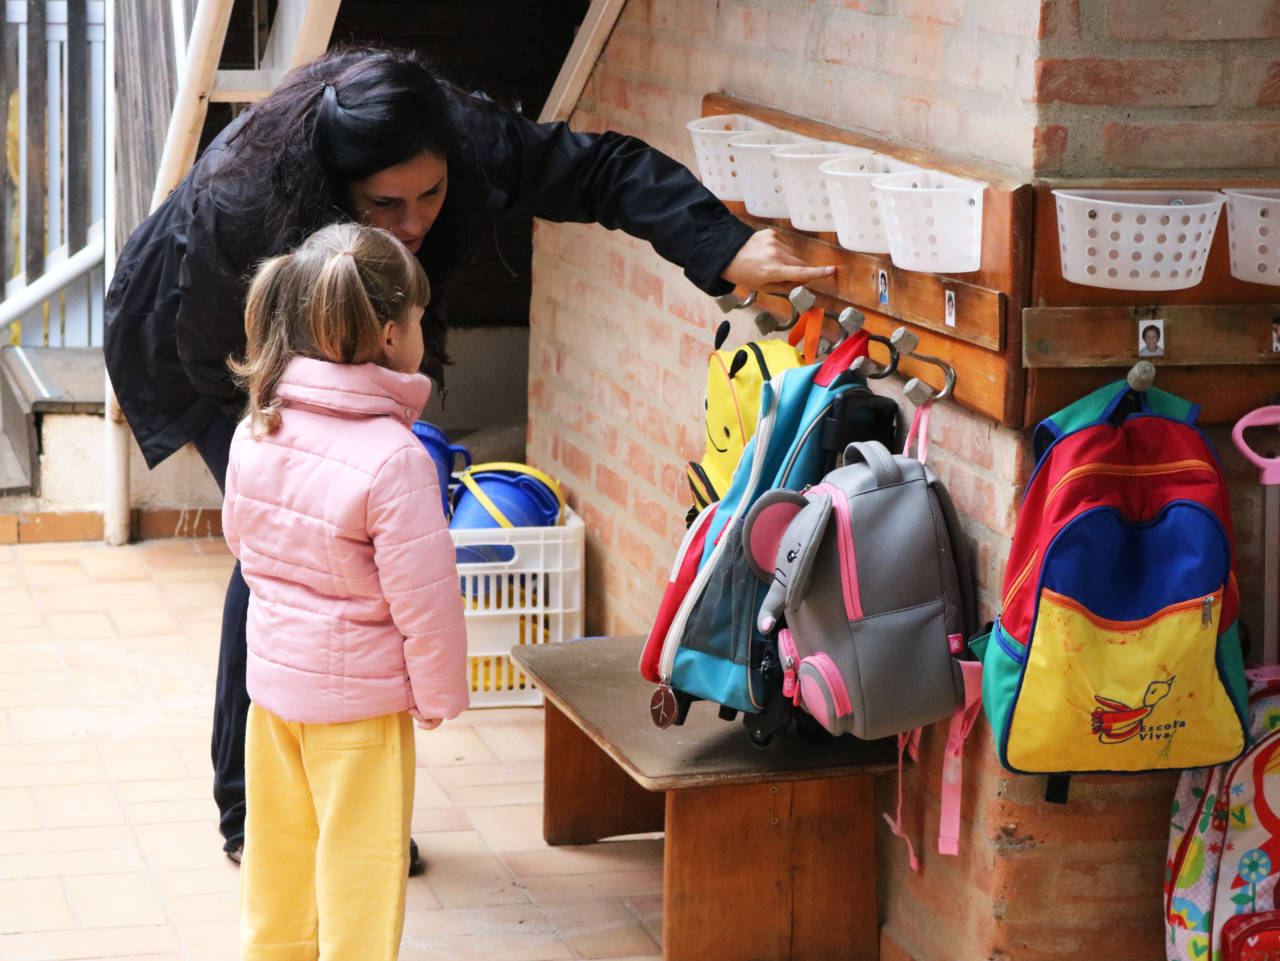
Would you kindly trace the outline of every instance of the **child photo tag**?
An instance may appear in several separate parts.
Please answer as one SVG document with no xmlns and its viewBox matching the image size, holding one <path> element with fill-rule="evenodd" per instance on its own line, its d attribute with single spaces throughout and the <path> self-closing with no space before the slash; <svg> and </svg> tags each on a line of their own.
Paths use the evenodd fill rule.
<svg viewBox="0 0 1280 961">
<path fill-rule="evenodd" d="M 1164 321 L 1159 319 L 1137 321 L 1138 346 L 1137 351 L 1139 357 L 1162 357 L 1165 353 L 1165 342 Z"/>
</svg>

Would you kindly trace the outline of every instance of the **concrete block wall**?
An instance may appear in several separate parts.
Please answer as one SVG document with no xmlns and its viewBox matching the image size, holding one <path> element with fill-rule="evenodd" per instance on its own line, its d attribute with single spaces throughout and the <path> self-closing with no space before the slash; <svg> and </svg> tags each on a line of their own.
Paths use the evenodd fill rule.
<svg viewBox="0 0 1280 961">
<path fill-rule="evenodd" d="M 1262 0 L 1215 4 L 1196 0 L 720 0 L 629 0 L 570 122 L 576 130 L 613 129 L 635 134 L 696 169 L 684 123 L 700 115 L 702 95 L 715 90 L 1021 175 L 1171 175 L 1257 172 L 1274 132 L 1262 109 L 1280 99 L 1280 57 L 1271 41 L 1280 22 Z M 561 478 L 588 527 L 588 632 L 647 633 L 685 527 L 689 496 L 682 466 L 703 453 L 702 391 L 718 308 L 642 242 L 592 226 L 536 224 L 530 347 L 529 461 Z M 922 860 L 918 874 L 907 869 L 905 845 L 882 827 L 879 848 L 884 961 L 1067 961 L 1154 961 L 1164 957 L 1160 891 L 1174 777 L 1077 778 L 1066 808 L 1044 802 L 1045 779 L 1011 776 L 1000 768 L 984 721 L 967 746 L 961 856 L 941 857 L 936 848 L 944 725 L 925 731 L 920 764 L 906 767 L 902 821 Z M 1007 429 L 952 404 L 942 404 L 934 414 L 930 460 L 951 489 L 977 561 L 984 619 L 995 612 L 1018 505 L 1032 466 L 1028 434 Z M 1246 615 L 1258 603 L 1249 586 L 1259 556 L 1256 479 L 1231 452 L 1225 430 L 1211 431 L 1233 483 Z M 878 784 L 879 809 L 894 811 L 897 783 L 888 777 Z M 756 336 L 747 316 L 734 315 L 730 345 Z M 1187 152 L 1157 146 L 1189 124 Z M 892 380 L 877 383 L 910 410 Z"/>
</svg>

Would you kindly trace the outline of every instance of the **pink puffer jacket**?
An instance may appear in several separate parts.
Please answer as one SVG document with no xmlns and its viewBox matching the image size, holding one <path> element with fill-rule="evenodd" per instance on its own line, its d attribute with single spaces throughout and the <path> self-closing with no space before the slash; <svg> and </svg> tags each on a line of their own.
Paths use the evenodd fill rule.
<svg viewBox="0 0 1280 961">
<path fill-rule="evenodd" d="M 376 365 L 343 365 L 295 357 L 278 386 L 283 423 L 277 432 L 255 441 L 242 422 L 232 441 L 223 512 L 224 534 L 252 592 L 248 617 L 248 692 L 252 700 L 287 721 L 317 724 L 353 721 L 416 708 L 423 718 L 452 718 L 467 707 L 466 638 L 455 553 L 444 518 L 434 461 L 409 429 L 430 395 L 430 382 L 422 375 L 398 373 Z"/>
</svg>

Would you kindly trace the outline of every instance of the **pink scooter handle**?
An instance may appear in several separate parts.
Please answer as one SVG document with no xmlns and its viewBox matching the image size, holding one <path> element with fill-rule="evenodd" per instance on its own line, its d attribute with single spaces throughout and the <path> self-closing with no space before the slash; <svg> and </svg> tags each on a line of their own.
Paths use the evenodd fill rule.
<svg viewBox="0 0 1280 961">
<path fill-rule="evenodd" d="M 1280 425 L 1280 406 L 1273 405 L 1260 408 L 1250 412 L 1241 418 L 1235 425 L 1232 432 L 1234 442 L 1243 455 L 1261 470 L 1261 483 L 1265 486 L 1280 485 L 1280 457 L 1264 457 L 1258 454 L 1245 443 L 1243 433 L 1245 428 L 1253 426 Z"/>
</svg>

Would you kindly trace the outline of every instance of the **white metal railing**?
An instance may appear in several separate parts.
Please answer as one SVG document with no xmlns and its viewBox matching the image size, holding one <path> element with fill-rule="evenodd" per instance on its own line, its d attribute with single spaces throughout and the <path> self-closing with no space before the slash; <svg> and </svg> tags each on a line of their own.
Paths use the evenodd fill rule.
<svg viewBox="0 0 1280 961">
<path fill-rule="evenodd" d="M 18 223 L 16 242 L 12 225 L 0 236 L 0 270 L 6 281 L 0 309 L 0 342 L 8 342 L 5 327 L 18 320 L 23 346 L 101 346 L 103 326 L 103 225 L 107 187 L 106 126 L 105 0 L 5 0 L 6 40 L 17 33 L 18 183 L 10 189 L 7 163 L 0 168 L 7 224 Z M 7 122 L 11 91 L 5 90 L 0 112 Z M 12 52 L 11 42 L 0 45 Z"/>
</svg>

